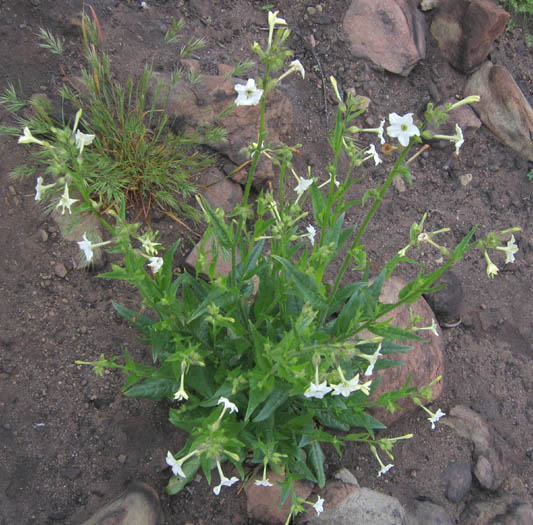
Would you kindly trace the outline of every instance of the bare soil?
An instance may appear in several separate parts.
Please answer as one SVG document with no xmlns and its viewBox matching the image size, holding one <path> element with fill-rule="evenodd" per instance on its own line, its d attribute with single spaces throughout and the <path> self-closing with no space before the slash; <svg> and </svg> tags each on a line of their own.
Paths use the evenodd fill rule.
<svg viewBox="0 0 533 525">
<path fill-rule="evenodd" d="M 29 160 L 28 151 L 6 136 L 0 137 L 0 251 L 0 457 L 0 524 L 80 524 L 103 504 L 121 492 L 128 480 L 143 480 L 160 493 L 166 524 L 247 524 L 245 495 L 237 485 L 216 496 L 202 478 L 173 498 L 163 492 L 170 474 L 165 463 L 166 450 L 178 451 L 187 437 L 167 421 L 168 405 L 123 398 L 119 373 L 96 377 L 89 367 L 75 366 L 74 361 L 122 354 L 126 347 L 137 359 L 148 358 L 148 349 L 138 342 L 136 332 L 120 319 L 111 306 L 112 300 L 134 307 L 139 304 L 136 294 L 124 284 L 98 279 L 95 274 L 76 269 L 77 244 L 63 241 L 54 222 L 33 199 L 34 181 L 13 182 L 8 172 Z M 532 165 L 501 144 L 483 126 L 464 146 L 458 159 L 450 148 L 435 149 L 412 162 L 413 184 L 403 192 L 393 188 L 365 239 L 375 268 L 405 245 L 410 224 L 428 211 L 428 228 L 451 227 L 450 245 L 454 245 L 476 224 L 481 233 L 520 225 L 524 231 L 516 235 L 520 250 L 515 264 L 507 265 L 493 281 L 486 276 L 482 255 L 472 252 L 454 270 L 464 289 L 461 326 L 444 330 L 446 368 L 443 395 L 434 405 L 446 411 L 460 403 L 478 412 L 502 440 L 511 477 L 500 491 L 516 493 L 531 502 L 533 486 L 533 372 L 532 349 L 533 333 L 531 200 L 533 185 L 526 176 Z M 428 37 L 428 56 L 406 79 L 387 73 L 351 56 L 340 25 L 349 0 L 323 2 L 323 11 L 309 17 L 307 8 L 315 3 L 279 0 L 275 4 L 294 32 L 289 43 L 309 73 L 304 81 L 293 75 L 283 87 L 294 106 L 294 122 L 286 143 L 303 143 L 296 165 L 301 171 L 311 164 L 315 176 L 322 175 L 329 155 L 326 134 L 335 117 L 330 96 L 327 121 L 317 60 L 305 42 L 312 34 L 325 77 L 334 74 L 344 89 L 352 88 L 372 101 L 365 119 L 373 126 L 390 113 L 421 112 L 434 97 L 444 100 L 461 94 L 465 78 L 449 66 L 439 54 L 434 42 Z M 206 46 L 197 56 L 204 72 L 215 72 L 217 66 L 251 58 L 250 44 L 265 37 L 265 2 L 248 0 L 147 1 L 147 10 L 134 1 L 93 0 L 113 66 L 119 77 L 138 74 L 146 62 L 152 63 L 155 71 L 172 71 L 177 61 L 163 39 L 172 17 L 185 19 L 187 33 L 206 40 Z M 43 93 L 55 99 L 58 87 L 83 65 L 78 27 L 74 22 L 83 8 L 82 0 L 0 0 L 0 90 L 20 80 L 26 94 Z M 349 468 L 363 485 L 389 493 L 404 503 L 419 496 L 444 506 L 455 521 L 470 498 L 492 498 L 475 483 L 467 499 L 456 505 L 445 499 L 442 473 L 450 462 L 471 460 L 472 444 L 441 423 L 432 431 L 423 411 L 416 411 L 388 429 L 390 436 L 413 432 L 414 438 L 395 447 L 395 466 L 385 478 L 376 478 L 377 467 L 367 448 L 346 445 L 342 459 L 328 449 L 327 472 L 330 476 L 341 466 Z M 496 41 L 491 59 L 509 69 L 531 104 L 533 93 L 533 54 L 524 42 L 524 27 L 519 24 Z M 167 240 L 183 237 L 181 264 L 196 237 L 170 220 L 164 219 L 156 224 Z M 43 26 L 65 41 L 65 55 L 57 58 L 39 47 L 36 32 Z M 384 169 L 362 168 L 362 182 L 352 188 L 354 197 L 380 182 Z M 364 211 L 358 209 L 348 218 L 352 224 L 360 220 Z M 463 187 L 459 177 L 470 173 L 473 181 Z M 1 113 L 0 124 L 9 125 L 8 115 Z M 429 251 L 425 254 L 430 265 L 437 255 Z M 398 272 L 409 278 L 408 268 Z M 68 270 L 63 277 L 59 263 Z"/>
</svg>

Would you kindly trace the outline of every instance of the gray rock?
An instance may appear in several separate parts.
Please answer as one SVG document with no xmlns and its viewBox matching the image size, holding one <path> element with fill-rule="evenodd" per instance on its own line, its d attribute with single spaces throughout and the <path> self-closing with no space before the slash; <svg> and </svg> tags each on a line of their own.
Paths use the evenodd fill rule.
<svg viewBox="0 0 533 525">
<path fill-rule="evenodd" d="M 455 429 L 459 435 L 469 439 L 474 443 L 474 474 L 482 486 L 488 490 L 494 491 L 499 489 L 503 483 L 507 475 L 508 467 L 504 460 L 505 455 L 502 449 L 503 444 L 496 437 L 483 420 L 480 415 L 466 407 L 459 405 L 451 409 L 449 415 L 443 421 L 443 423 Z"/>
<path fill-rule="evenodd" d="M 443 482 L 444 482 L 446 498 L 453 503 L 457 503 L 463 499 L 469 491 L 471 487 L 472 481 L 471 464 L 464 462 L 457 462 L 449 465 L 444 471 L 442 475 Z"/>
<path fill-rule="evenodd" d="M 461 516 L 460 523 L 471 525 L 491 525 L 495 524 L 510 525 L 531 525 L 533 522 L 533 509 L 532 505 L 516 496 L 506 496 L 499 498 L 493 498 L 487 501 L 471 501 Z"/>
<path fill-rule="evenodd" d="M 378 3 L 374 0 L 353 0 L 343 20 L 343 27 L 348 39 L 352 53 L 355 57 L 368 59 L 386 70 L 400 75 L 407 76 L 416 64 L 425 57 L 426 48 L 424 19 L 422 14 L 413 3 L 406 0 L 382 0 Z"/>
<path fill-rule="evenodd" d="M 202 173 L 195 182 L 199 185 L 200 190 L 202 194 L 207 200 L 213 209 L 222 208 L 226 214 L 233 211 L 236 205 L 242 201 L 243 193 L 241 186 L 234 182 L 216 167 L 213 167 Z"/>
<path fill-rule="evenodd" d="M 465 73 L 470 73 L 476 70 L 483 62 L 489 53 L 495 38 L 503 32 L 510 16 L 506 11 L 489 0 L 441 0 L 438 12 L 431 25 L 430 31 L 439 44 L 441 54 L 456 68 Z"/>
<path fill-rule="evenodd" d="M 533 161 L 533 110 L 509 72 L 503 67 L 494 65 L 487 60 L 478 71 L 469 77 L 464 90 L 465 96 L 474 95 L 479 95 L 481 100 L 472 106 L 485 126 L 503 143 L 529 160 Z"/>
<path fill-rule="evenodd" d="M 446 512 L 443 507 L 428 501 L 422 501 L 414 500 L 406 506 L 406 525 L 452 525 L 453 522 Z"/>
<path fill-rule="evenodd" d="M 338 481 L 331 481 L 326 483 L 324 491 L 324 512 L 317 516 L 313 508 L 298 519 L 297 522 L 305 522 L 310 525 L 320 525 L 324 524 L 347 525 L 359 524 L 370 525 L 406 525 L 406 517 L 404 509 L 397 499 L 379 492 L 366 488 L 358 488 L 353 485 L 347 485 Z"/>
<path fill-rule="evenodd" d="M 463 299 L 463 292 L 461 282 L 455 273 L 449 271 L 437 281 L 434 285 L 445 285 L 442 289 L 436 292 L 424 296 L 429 305 L 435 313 L 440 321 L 447 323 L 452 323 L 460 320 L 460 309 Z"/>
</svg>

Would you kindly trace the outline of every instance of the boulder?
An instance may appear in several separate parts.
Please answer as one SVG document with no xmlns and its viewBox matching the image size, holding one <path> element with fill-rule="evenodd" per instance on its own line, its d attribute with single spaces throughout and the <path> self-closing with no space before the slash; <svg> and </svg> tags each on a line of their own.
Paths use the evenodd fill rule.
<svg viewBox="0 0 533 525">
<path fill-rule="evenodd" d="M 528 160 L 533 161 L 533 110 L 525 97 L 506 68 L 494 65 L 488 60 L 467 80 L 464 91 L 464 96 L 479 95 L 482 99 L 472 106 L 485 126 L 503 143 L 520 154 Z"/>
<path fill-rule="evenodd" d="M 442 334 L 439 326 L 437 326 L 438 337 L 430 331 L 421 332 L 426 341 L 411 341 L 405 342 L 413 348 L 403 353 L 390 355 L 390 359 L 403 362 L 405 366 L 398 366 L 378 371 L 374 374 L 381 376 L 381 381 L 372 398 L 376 398 L 384 393 L 400 389 L 411 374 L 410 386 L 420 387 L 428 384 L 433 380 L 444 373 L 444 362 Z M 433 312 L 425 300 L 421 297 L 414 304 L 402 306 L 387 314 L 386 318 L 392 318 L 392 325 L 406 328 L 410 322 L 410 310 L 424 319 L 424 326 L 430 326 L 435 319 Z M 382 422 L 387 425 L 391 424 L 407 412 L 411 412 L 418 408 L 410 399 L 397 401 L 403 410 L 392 413 L 380 407 L 371 407 L 370 412 Z M 380 297 L 381 302 L 389 304 L 397 302 L 399 292 L 407 283 L 398 277 L 392 277 L 384 283 Z M 433 386 L 433 401 L 440 396 L 444 383 L 440 381 Z M 367 335 L 361 334 L 362 339 Z"/>
<path fill-rule="evenodd" d="M 509 495 L 498 498 L 492 498 L 487 501 L 471 501 L 465 510 L 461 515 L 460 523 L 471 525 L 491 525 L 495 524 L 516 525 L 531 525 L 533 522 L 533 507 L 530 503 L 514 495 Z"/>
<path fill-rule="evenodd" d="M 367 59 L 386 70 L 400 75 L 407 76 L 416 64 L 425 57 L 426 50 L 424 17 L 412 2 L 405 0 L 382 0 L 378 3 L 374 0 L 353 0 L 343 20 L 343 29 L 347 36 L 352 53 L 355 57 Z"/>
<path fill-rule="evenodd" d="M 430 27 L 431 34 L 438 42 L 441 54 L 456 68 L 464 73 L 470 73 L 477 69 L 485 60 L 489 53 L 495 39 L 503 32 L 510 17 L 506 11 L 490 0 L 440 0 L 438 12 Z"/>
<path fill-rule="evenodd" d="M 213 209 L 222 208 L 227 215 L 234 210 L 235 206 L 242 201 L 243 193 L 241 186 L 226 176 L 224 172 L 215 167 L 212 167 L 200 175 L 195 182 L 198 184 L 201 194 L 205 197 Z"/>
<path fill-rule="evenodd" d="M 453 523 L 443 507 L 426 500 L 415 500 L 406 505 L 406 525 L 452 525 Z"/>
</svg>

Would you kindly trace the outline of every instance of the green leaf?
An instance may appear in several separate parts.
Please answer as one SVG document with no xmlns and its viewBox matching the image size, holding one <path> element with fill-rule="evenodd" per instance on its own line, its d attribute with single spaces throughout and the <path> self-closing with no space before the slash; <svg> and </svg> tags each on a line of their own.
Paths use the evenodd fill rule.
<svg viewBox="0 0 533 525">
<path fill-rule="evenodd" d="M 289 395 L 287 391 L 276 389 L 272 393 L 262 408 L 259 413 L 253 420 L 254 424 L 265 420 L 269 418 L 275 411 L 278 408 L 288 399 Z"/>
<path fill-rule="evenodd" d="M 349 425 L 344 422 L 340 420 L 335 416 L 328 410 L 321 410 L 317 412 L 317 418 L 321 424 L 325 426 L 333 429 L 345 431 L 349 430 Z"/>
<path fill-rule="evenodd" d="M 327 201 L 324 194 L 318 188 L 316 184 L 312 184 L 311 189 L 312 204 L 313 208 L 313 213 L 318 225 L 322 228 L 329 224 L 328 219 L 325 214 L 327 207 Z"/>
<path fill-rule="evenodd" d="M 165 399 L 173 392 L 175 385 L 175 381 L 167 378 L 151 378 L 144 381 L 142 384 L 134 386 L 128 389 L 124 394 L 126 397 L 151 399 L 158 401 Z"/>
<path fill-rule="evenodd" d="M 299 294 L 305 302 L 309 303 L 314 310 L 322 311 L 326 305 L 324 300 L 318 291 L 318 287 L 316 282 L 313 278 L 294 267 L 290 261 L 278 256 L 272 255 L 272 258 L 280 262 L 286 270 L 289 278 L 295 286 Z"/>
<path fill-rule="evenodd" d="M 325 478 L 324 465 L 325 457 L 318 441 L 313 441 L 307 448 L 308 457 L 317 479 L 319 487 L 322 488 L 325 484 Z"/>
<path fill-rule="evenodd" d="M 257 385 L 257 381 L 251 381 L 249 399 L 247 410 L 245 416 L 245 421 L 249 421 L 250 417 L 258 406 L 265 401 L 272 392 L 274 385 L 274 381 L 268 381 L 266 385 L 261 388 Z"/>
<path fill-rule="evenodd" d="M 204 210 L 207 214 L 207 219 L 209 223 L 213 228 L 214 233 L 217 240 L 223 248 L 229 250 L 232 246 L 232 242 L 229 234 L 228 233 L 229 227 L 219 215 L 214 211 L 206 200 L 202 198 L 202 206 Z"/>
<path fill-rule="evenodd" d="M 166 492 L 170 495 L 174 495 L 182 491 L 187 484 L 193 479 L 200 466 L 200 458 L 196 455 L 189 459 L 182 465 L 182 469 L 186 476 L 185 478 L 181 478 L 178 476 L 173 476 L 170 480 L 166 488 Z"/>
<path fill-rule="evenodd" d="M 142 333 L 148 337 L 150 333 L 150 327 L 157 322 L 149 318 L 125 307 L 117 303 L 111 302 L 116 311 L 125 319 L 130 322 Z"/>
<path fill-rule="evenodd" d="M 378 322 L 367 325 L 367 329 L 371 332 L 377 335 L 382 337 L 387 338 L 398 340 L 415 340 L 422 341 L 425 339 L 411 332 L 396 326 L 390 324 L 390 319 L 389 321 L 377 323 Z"/>
</svg>

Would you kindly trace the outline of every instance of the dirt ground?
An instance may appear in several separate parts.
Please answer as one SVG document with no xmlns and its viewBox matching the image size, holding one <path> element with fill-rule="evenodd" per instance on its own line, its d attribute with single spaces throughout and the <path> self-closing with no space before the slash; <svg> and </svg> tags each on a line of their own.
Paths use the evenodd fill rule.
<svg viewBox="0 0 533 525">
<path fill-rule="evenodd" d="M 121 376 L 112 372 L 98 379 L 88 367 L 75 366 L 74 361 L 122 354 L 125 348 L 141 360 L 149 351 L 136 340 L 137 334 L 113 312 L 111 300 L 136 307 L 137 295 L 123 284 L 100 280 L 92 273 L 75 269 L 78 247 L 61 239 L 53 221 L 33 199 L 34 180 L 12 182 L 8 172 L 28 160 L 28 151 L 6 136 L 0 137 L 0 273 L 0 525 L 60 523 L 79 524 L 122 489 L 129 480 L 143 480 L 160 492 L 166 524 L 246 524 L 246 498 L 237 485 L 216 496 L 202 478 L 173 498 L 163 492 L 170 474 L 165 463 L 166 450 L 179 451 L 186 436 L 167 421 L 168 405 L 121 397 Z M 446 412 L 459 403 L 479 412 L 490 427 L 501 437 L 511 475 L 502 490 L 533 500 L 532 291 L 533 238 L 530 226 L 533 183 L 525 176 L 533 166 L 502 145 L 483 127 L 465 142 L 458 159 L 451 149 L 435 149 L 410 164 L 415 182 L 403 192 L 393 188 L 365 239 L 375 268 L 405 245 L 410 224 L 428 211 L 428 229 L 451 227 L 450 245 L 456 244 L 476 223 L 482 233 L 517 225 L 524 230 L 516 235 L 520 250 L 515 264 L 509 265 L 492 281 L 487 276 L 481 254 L 471 253 L 454 270 L 464 289 L 461 326 L 444 330 L 446 368 L 443 394 L 435 406 Z M 464 77 L 449 67 L 429 38 L 427 58 L 406 78 L 391 75 L 350 56 L 340 25 L 349 0 L 322 1 L 323 10 L 309 17 L 307 8 L 318 4 L 293 0 L 279 0 L 274 3 L 294 31 L 289 43 L 309 73 L 304 81 L 293 75 L 283 88 L 294 104 L 294 124 L 286 142 L 304 144 L 296 164 L 301 171 L 311 164 L 315 177 L 323 173 L 328 157 L 327 128 L 320 76 L 313 53 L 301 37 L 313 36 L 325 76 L 335 75 L 344 89 L 353 88 L 373 101 L 365 118 L 371 126 L 391 112 L 421 114 L 427 102 L 437 95 L 443 100 L 461 94 Z M 204 72 L 215 72 L 217 64 L 252 58 L 250 44 L 265 37 L 265 1 L 241 0 L 147 1 L 148 9 L 141 9 L 139 1 L 92 0 L 104 32 L 105 48 L 119 77 L 140 72 L 145 62 L 152 62 L 155 71 L 171 71 L 177 63 L 163 39 L 172 17 L 185 19 L 188 34 L 206 39 L 206 47 L 197 54 Z M 83 0 L 0 0 L 0 90 L 20 80 L 26 94 L 44 93 L 53 98 L 65 75 L 76 75 L 83 63 L 78 28 L 72 21 L 82 12 Z M 377 478 L 377 465 L 366 447 L 346 446 L 342 459 L 328 449 L 327 473 L 331 476 L 341 466 L 351 469 L 361 484 L 391 494 L 404 503 L 419 496 L 444 506 L 453 519 L 457 519 L 469 499 L 455 505 L 445 499 L 442 474 L 450 462 L 471 460 L 471 444 L 442 423 L 432 432 L 423 411 L 416 411 L 388 429 L 390 436 L 413 432 L 416 436 L 395 448 L 395 466 L 386 477 Z M 521 23 L 498 38 L 491 59 L 509 69 L 531 104 L 533 95 L 533 48 L 527 48 Z M 39 47 L 36 32 L 43 26 L 64 40 L 65 56 L 57 58 Z M 192 246 L 189 233 L 164 220 L 157 224 L 167 240 L 183 237 L 182 258 Z M 353 187 L 353 196 L 360 196 L 383 177 L 382 168 L 361 169 L 362 183 Z M 468 498 L 490 498 L 475 482 Z M 463 187 L 459 177 L 470 173 L 473 181 Z M 353 211 L 351 223 L 360 220 L 363 210 Z M 9 125 L 8 115 L 0 113 L 0 124 Z M 329 125 L 335 116 L 329 103 Z M 61 278 L 58 263 L 68 270 Z"/>
</svg>

